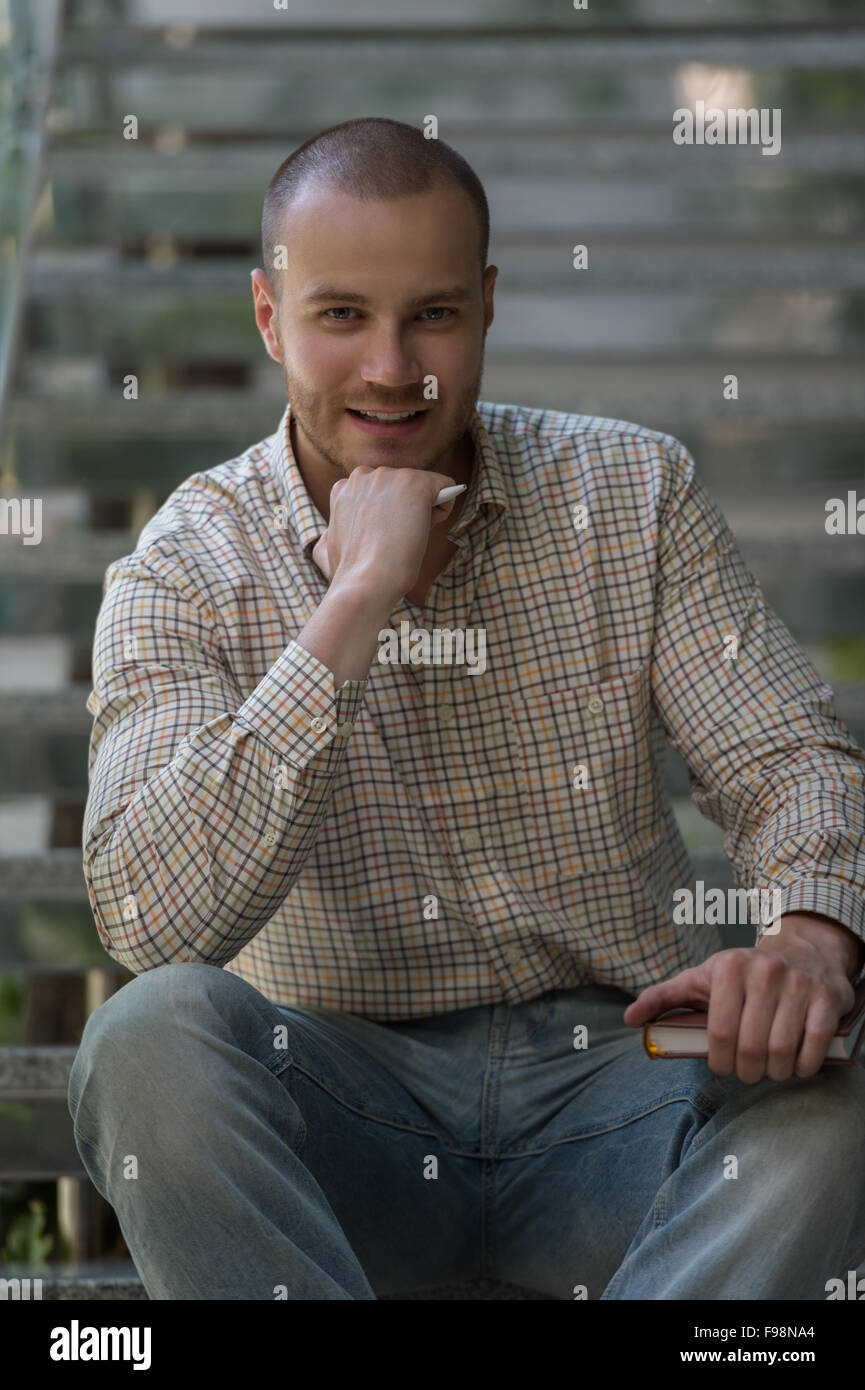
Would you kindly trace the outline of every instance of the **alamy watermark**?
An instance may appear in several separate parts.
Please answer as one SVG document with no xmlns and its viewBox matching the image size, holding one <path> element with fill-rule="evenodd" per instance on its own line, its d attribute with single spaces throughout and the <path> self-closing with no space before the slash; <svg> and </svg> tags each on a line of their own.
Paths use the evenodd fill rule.
<svg viewBox="0 0 865 1390">
<path fill-rule="evenodd" d="M 484 628 L 435 628 L 431 630 L 413 627 L 407 620 L 401 620 L 399 635 L 394 629 L 386 628 L 378 632 L 379 648 L 376 660 L 381 664 L 444 665 L 467 665 L 469 675 L 483 674 L 486 668 L 486 633 Z"/>
<path fill-rule="evenodd" d="M 18 1301 L 41 1300 L 43 1296 L 43 1282 L 41 1278 L 10 1278 L 0 1277 L 0 1301 Z"/>
<path fill-rule="evenodd" d="M 148 1370 L 151 1364 L 151 1327 L 81 1326 L 77 1319 L 72 1319 L 69 1326 L 59 1325 L 52 1329 L 48 1356 L 55 1361 L 127 1361 L 133 1363 L 133 1370 Z"/>
<path fill-rule="evenodd" d="M 0 535 L 12 535 L 21 536 L 23 545 L 36 545 L 42 542 L 42 498 L 0 498 Z"/>
<path fill-rule="evenodd" d="M 673 922 L 678 925 L 762 925 L 767 928 L 763 935 L 776 935 L 780 930 L 782 891 L 778 889 L 706 888 L 703 880 L 695 880 L 695 892 L 685 888 L 673 891 Z"/>
<path fill-rule="evenodd" d="M 760 144 L 762 155 L 776 156 L 781 150 L 781 110 L 777 108 L 732 108 L 725 110 L 718 107 L 705 107 L 703 100 L 696 100 L 694 111 L 686 107 L 677 108 L 674 112 L 673 142 L 679 145 L 699 145 Z"/>
</svg>

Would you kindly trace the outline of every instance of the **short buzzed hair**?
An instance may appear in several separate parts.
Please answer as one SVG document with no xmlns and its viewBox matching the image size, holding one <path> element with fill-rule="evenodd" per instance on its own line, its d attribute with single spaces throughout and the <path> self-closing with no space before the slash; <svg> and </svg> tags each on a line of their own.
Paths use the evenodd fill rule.
<svg viewBox="0 0 865 1390">
<path fill-rule="evenodd" d="M 263 202 L 261 234 L 265 270 L 279 301 L 281 278 L 274 268 L 274 246 L 285 242 L 285 215 L 292 201 L 309 180 L 315 178 L 364 202 L 423 193 L 451 181 L 464 189 L 475 209 L 478 221 L 481 278 L 486 268 L 490 225 L 488 204 L 481 181 L 461 155 L 441 139 L 427 139 L 419 128 L 389 118 L 367 117 L 346 121 L 314 135 L 284 160 L 270 181 Z"/>
</svg>

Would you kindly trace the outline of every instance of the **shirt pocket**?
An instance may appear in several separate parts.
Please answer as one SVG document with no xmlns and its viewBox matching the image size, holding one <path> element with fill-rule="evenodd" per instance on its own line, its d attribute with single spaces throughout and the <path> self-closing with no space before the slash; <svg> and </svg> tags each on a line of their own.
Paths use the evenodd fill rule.
<svg viewBox="0 0 865 1390">
<path fill-rule="evenodd" d="M 556 880 L 622 868 L 643 857 L 666 833 L 663 792 L 655 776 L 651 747 L 652 700 L 649 667 L 641 667 L 606 681 L 577 686 L 559 686 L 545 692 L 518 691 L 509 697 L 522 765 L 521 785 L 534 853 L 533 876 L 540 887 Z"/>
</svg>

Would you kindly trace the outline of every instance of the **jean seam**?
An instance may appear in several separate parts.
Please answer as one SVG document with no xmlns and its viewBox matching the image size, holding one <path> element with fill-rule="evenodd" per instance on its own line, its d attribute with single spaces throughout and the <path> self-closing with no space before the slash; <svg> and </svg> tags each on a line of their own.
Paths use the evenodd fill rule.
<svg viewBox="0 0 865 1390">
<path fill-rule="evenodd" d="M 343 1107 L 364 1118 L 395 1129 L 406 1130 L 420 1136 L 426 1136 L 433 1139 L 450 1152 L 454 1137 L 446 1135 L 431 1127 L 419 1127 L 409 1120 L 376 1114 L 347 1100 L 336 1092 L 326 1083 L 294 1060 L 291 1064 L 296 1072 L 302 1075 L 310 1082 L 324 1091 Z"/>
<path fill-rule="evenodd" d="M 665 1189 L 666 1183 L 663 1183 L 654 1200 L 652 1209 L 653 1213 L 652 1232 L 659 1231 L 668 1221 Z M 615 1292 L 618 1288 L 623 1276 L 621 1272 L 625 1260 L 623 1259 L 611 1277 L 601 1294 L 600 1301 L 615 1300 Z"/>
<path fill-rule="evenodd" d="M 90 1139 L 81 1131 L 81 1127 L 76 1120 L 73 1120 L 73 1136 L 76 1146 L 79 1150 L 79 1155 L 86 1172 L 88 1167 L 83 1162 L 83 1157 L 80 1152 L 81 1146 L 89 1151 L 97 1158 L 101 1158 L 98 1138 Z M 92 1177 L 89 1179 L 92 1184 Z"/>
<path fill-rule="evenodd" d="M 273 1076 L 278 1078 L 289 1068 L 294 1064 L 294 1060 L 292 1056 L 286 1052 L 282 1052 L 273 1062 L 266 1061 L 262 1064 L 269 1070 Z"/>
<path fill-rule="evenodd" d="M 304 1150 L 308 1134 L 308 1128 L 300 1106 L 298 1104 L 298 1109 L 300 1116 L 300 1126 L 290 1146 L 297 1157 L 300 1158 Z"/>
<path fill-rule="evenodd" d="M 653 1230 L 657 1230 L 666 1224 L 667 1219 L 666 1196 L 667 1195 L 663 1184 L 657 1195 L 654 1203 L 653 1226 Z"/>
<path fill-rule="evenodd" d="M 533 1147 L 534 1141 L 525 1141 L 512 1146 L 496 1155 L 500 1159 L 512 1157 L 524 1157 L 531 1153 L 542 1153 L 555 1146 L 562 1143 L 594 1138 L 613 1130 L 622 1128 L 643 1118 L 671 1104 L 684 1101 L 702 1113 L 702 1106 L 697 1103 L 697 1098 L 688 1092 L 676 1091 L 655 1099 L 651 1105 L 626 1112 L 619 1116 L 615 1116 L 597 1126 L 580 1129 L 558 1137 L 540 1148 Z M 706 1118 L 711 1118 L 711 1112 Z"/>
<path fill-rule="evenodd" d="M 496 1159 L 496 1122 L 498 1115 L 498 1099 L 508 1037 L 510 1032 L 511 1010 L 506 1009 L 500 1027 L 497 1023 L 497 1011 L 495 1006 L 490 1010 L 487 1040 L 487 1055 L 480 1095 L 480 1133 L 479 1137 L 481 1162 L 480 1203 L 481 1207 L 480 1258 L 480 1277 L 495 1277 L 496 1259 L 496 1190 L 497 1180 Z M 492 1146 L 488 1145 L 488 1118 L 492 1125 Z"/>
<path fill-rule="evenodd" d="M 385 1116 L 371 1112 L 339 1095 L 331 1086 L 304 1066 L 298 1063 L 293 1055 L 283 1051 L 281 1056 L 265 1063 L 267 1068 L 276 1079 L 281 1079 L 287 1070 L 292 1068 L 325 1091 L 341 1105 L 359 1115 L 378 1123 L 386 1124 L 392 1127 L 406 1129 L 419 1134 L 428 1134 L 446 1145 L 448 1141 L 434 1130 L 418 1129 L 408 1118 L 397 1115 Z"/>
</svg>

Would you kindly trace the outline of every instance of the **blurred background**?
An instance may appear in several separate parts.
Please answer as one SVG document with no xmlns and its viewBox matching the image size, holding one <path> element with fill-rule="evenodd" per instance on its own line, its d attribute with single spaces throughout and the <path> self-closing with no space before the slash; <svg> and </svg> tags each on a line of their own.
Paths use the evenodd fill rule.
<svg viewBox="0 0 865 1390">
<path fill-rule="evenodd" d="M 429 114 L 484 181 L 492 214 L 490 261 L 500 267 L 482 398 L 621 418 L 673 433 L 688 446 L 768 598 L 835 691 L 836 709 L 858 742 L 865 743 L 865 561 L 860 537 L 825 534 L 826 500 L 865 492 L 862 442 L 865 341 L 865 5 L 839 0 L 593 0 L 585 12 L 558 0 L 216 0 L 0 0 L 0 1048 L 0 1268 L 45 1269 L 51 1297 L 142 1297 L 113 1214 L 82 1173 L 65 1100 L 68 1073 L 86 1016 L 129 977 L 100 947 L 81 878 L 81 822 L 86 793 L 91 644 L 106 565 L 132 550 L 141 527 L 182 478 L 230 458 L 275 429 L 285 405 L 282 372 L 266 355 L 254 324 L 249 271 L 260 264 L 260 211 L 266 184 L 286 155 L 318 130 L 358 115 L 388 115 L 420 126 Z M 764 156 L 758 146 L 677 146 L 672 139 L 675 108 L 781 108 L 781 153 Z M 720 828 L 701 819 L 689 799 L 687 769 L 670 751 L 666 781 L 699 878 L 731 884 Z M 14 531 L 12 499 L 42 499 L 42 541 L 28 546 Z M 587 244 L 589 271 L 572 269 L 572 247 Z M 739 399 L 723 399 L 726 374 L 738 376 Z M 123 399 L 127 375 L 138 377 L 139 400 Z"/>
</svg>

